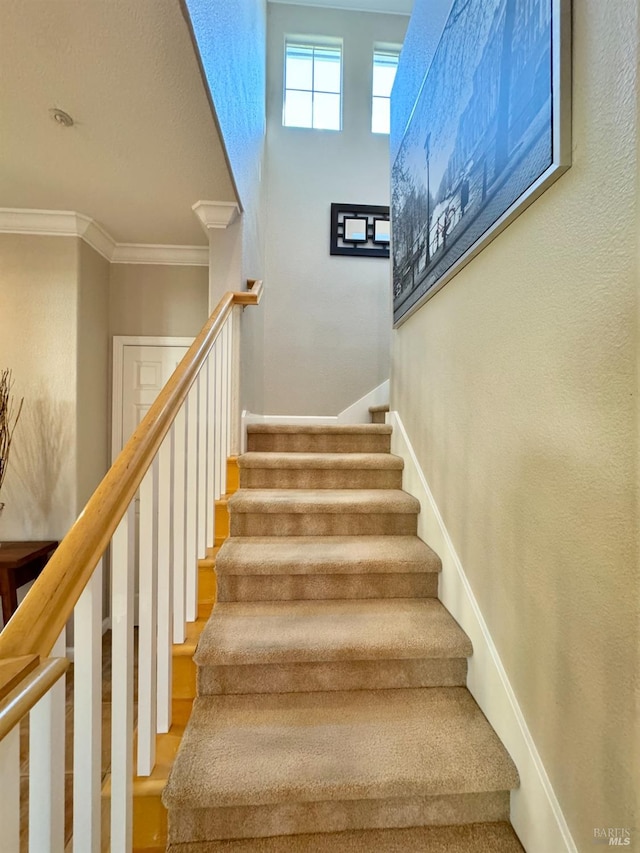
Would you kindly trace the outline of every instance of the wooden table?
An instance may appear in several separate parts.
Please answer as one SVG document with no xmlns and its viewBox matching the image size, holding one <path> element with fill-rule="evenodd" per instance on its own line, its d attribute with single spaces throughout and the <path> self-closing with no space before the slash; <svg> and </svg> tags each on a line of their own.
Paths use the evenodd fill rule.
<svg viewBox="0 0 640 853">
<path fill-rule="evenodd" d="M 17 608 L 17 589 L 37 577 L 58 545 L 58 541 L 7 541 L 0 544 L 0 594 L 2 598 L 2 613 L 5 626 Z"/>
</svg>

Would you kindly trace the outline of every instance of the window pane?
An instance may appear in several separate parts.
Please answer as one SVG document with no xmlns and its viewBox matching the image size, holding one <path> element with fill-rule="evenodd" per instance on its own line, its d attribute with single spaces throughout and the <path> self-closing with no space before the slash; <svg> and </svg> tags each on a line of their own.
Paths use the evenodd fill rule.
<svg viewBox="0 0 640 853">
<path fill-rule="evenodd" d="M 308 92 L 292 91 L 290 90 L 285 92 L 284 117 L 284 125 L 296 127 L 312 127 L 312 93 Z"/>
<path fill-rule="evenodd" d="M 319 129 L 340 130 L 340 94 L 335 94 L 315 93 L 313 107 L 313 127 Z"/>
<path fill-rule="evenodd" d="M 287 88 L 312 90 L 312 71 L 313 49 L 309 48 L 291 45 L 287 45 L 286 52 L 285 84 Z"/>
<path fill-rule="evenodd" d="M 294 36 L 285 41 L 285 51 L 283 121 L 284 126 L 337 130 L 341 130 L 341 77 L 342 49 L 337 40 L 335 45 L 327 39 L 322 44 L 304 43 L 296 43 Z"/>
<path fill-rule="evenodd" d="M 388 134 L 390 131 L 390 98 L 384 98 L 374 97 L 372 101 L 372 132 L 377 133 L 383 133 Z"/>
<path fill-rule="evenodd" d="M 397 68 L 398 60 L 397 56 L 393 55 L 374 53 L 373 80 L 373 95 L 386 97 L 390 96 Z"/>
<path fill-rule="evenodd" d="M 314 89 L 317 91 L 340 93 L 340 60 L 341 58 L 339 50 L 331 49 L 316 49 L 314 53 Z"/>
</svg>

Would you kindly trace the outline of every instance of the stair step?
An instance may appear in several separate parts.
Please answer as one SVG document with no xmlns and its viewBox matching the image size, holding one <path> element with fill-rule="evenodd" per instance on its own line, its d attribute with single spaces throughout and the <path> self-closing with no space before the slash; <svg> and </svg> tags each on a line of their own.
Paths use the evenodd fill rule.
<svg viewBox="0 0 640 853">
<path fill-rule="evenodd" d="M 389 453 L 310 453 L 248 452 L 238 459 L 241 488 L 328 489 L 401 489 L 403 460 Z"/>
<path fill-rule="evenodd" d="M 519 784 L 516 768 L 468 691 L 460 687 L 439 688 L 200 697 L 195 700 L 193 713 L 162 799 L 169 810 L 169 839 L 172 843 L 387 827 L 492 822 L 509 819 L 509 790 Z"/>
<path fill-rule="evenodd" d="M 367 598 L 419 598 L 436 596 L 441 562 L 438 556 L 417 536 L 361 536 L 277 537 L 233 537 L 227 540 L 220 550 L 216 564 L 218 601 L 240 601 Z"/>
<path fill-rule="evenodd" d="M 240 489 L 229 500 L 231 536 L 380 535 L 411 535 L 417 532 L 417 517 L 420 507 L 416 499 L 403 491 L 387 489 L 351 490 Z"/>
<path fill-rule="evenodd" d="M 169 845 L 166 853 L 373 853 L 466 853 L 525 853 L 511 826 L 505 822 L 498 823 L 472 824 L 457 826 L 432 826 L 385 830 L 381 829 L 271 837 L 258 839 L 200 842 L 180 846 Z"/>
<path fill-rule="evenodd" d="M 374 406 L 369 407 L 370 418 L 372 423 L 377 424 L 384 424 L 386 420 L 386 414 L 390 411 L 389 403 L 385 404 Z"/>
<path fill-rule="evenodd" d="M 312 426 L 255 424 L 247 426 L 247 450 L 261 452 L 308 452 L 331 453 L 388 453 L 390 448 L 391 427 L 385 424 L 375 424 Z"/>
<path fill-rule="evenodd" d="M 464 685 L 466 680 L 466 657 L 473 653 L 470 641 L 445 608 L 436 599 L 419 601 L 399 600 L 239 603 L 219 604 L 201 636 L 195 658 L 198 669 L 198 694 L 288 692 L 330 690 L 351 690 Z"/>
</svg>

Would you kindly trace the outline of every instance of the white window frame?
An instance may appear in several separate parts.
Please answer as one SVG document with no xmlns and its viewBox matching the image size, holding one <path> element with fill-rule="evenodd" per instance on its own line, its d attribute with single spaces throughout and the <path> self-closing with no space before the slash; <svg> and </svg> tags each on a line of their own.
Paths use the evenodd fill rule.
<svg viewBox="0 0 640 853">
<path fill-rule="evenodd" d="M 376 43 L 373 47 L 372 58 L 371 89 L 371 133 L 378 135 L 388 135 L 390 131 L 390 125 L 388 130 L 376 130 L 373 125 L 374 119 L 374 106 L 375 102 L 385 100 L 388 102 L 390 112 L 390 96 L 376 95 L 374 88 L 374 76 L 376 64 L 376 56 L 381 55 L 393 56 L 396 57 L 396 69 L 401 49 L 401 45 Z"/>
<path fill-rule="evenodd" d="M 339 38 L 334 38 L 323 36 L 312 37 L 308 36 L 286 35 L 284 40 L 282 116 L 282 126 L 289 128 L 334 132 L 341 132 L 343 125 L 343 77 L 344 73 L 343 50 L 343 40 Z M 340 57 L 340 83 L 338 92 L 326 92 L 314 87 L 313 75 L 311 89 L 300 90 L 295 87 L 287 87 L 286 71 L 287 53 L 289 47 L 298 47 L 315 50 L 329 49 L 339 51 Z M 313 99 L 316 93 L 339 95 L 339 128 L 322 128 L 314 126 Z M 286 124 L 286 99 L 287 91 L 310 91 L 312 99 L 312 116 L 310 125 Z M 313 74 L 313 62 L 312 64 L 312 76 Z"/>
</svg>

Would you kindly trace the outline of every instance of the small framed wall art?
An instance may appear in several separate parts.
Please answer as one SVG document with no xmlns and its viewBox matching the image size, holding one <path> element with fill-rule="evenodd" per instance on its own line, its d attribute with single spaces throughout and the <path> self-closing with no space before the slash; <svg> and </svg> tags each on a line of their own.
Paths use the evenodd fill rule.
<svg viewBox="0 0 640 853">
<path fill-rule="evenodd" d="M 331 203 L 331 227 L 330 254 L 363 257 L 374 257 L 389 258 L 390 227 L 388 206 L 363 205 Z"/>
</svg>

